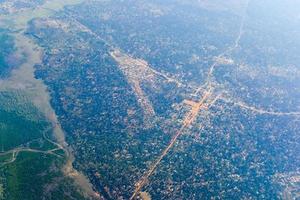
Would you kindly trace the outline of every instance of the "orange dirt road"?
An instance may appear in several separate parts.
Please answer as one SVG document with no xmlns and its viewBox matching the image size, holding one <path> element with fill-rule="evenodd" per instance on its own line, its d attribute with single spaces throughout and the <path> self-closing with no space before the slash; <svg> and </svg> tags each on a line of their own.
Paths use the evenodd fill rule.
<svg viewBox="0 0 300 200">
<path fill-rule="evenodd" d="M 204 105 L 207 100 L 211 95 L 211 90 L 209 89 L 204 95 L 199 102 L 195 102 L 188 100 L 184 101 L 190 103 L 187 103 L 191 106 L 191 110 L 187 113 L 184 119 L 183 124 L 179 130 L 176 133 L 172 139 L 169 144 L 164 150 L 157 160 L 153 163 L 149 169 L 140 179 L 135 185 L 136 187 L 134 192 L 130 199 L 131 200 L 135 199 L 140 192 L 142 188 L 147 184 L 148 179 L 153 173 L 162 160 L 167 154 L 174 145 L 176 142 L 178 138 L 183 132 L 185 128 L 186 128 L 194 122 L 200 110 L 208 107 L 211 105 Z"/>
</svg>

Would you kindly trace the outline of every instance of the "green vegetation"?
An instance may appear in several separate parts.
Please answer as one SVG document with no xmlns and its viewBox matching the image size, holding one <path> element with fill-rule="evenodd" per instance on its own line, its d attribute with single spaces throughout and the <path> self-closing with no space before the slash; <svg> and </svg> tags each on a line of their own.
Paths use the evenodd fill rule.
<svg viewBox="0 0 300 200">
<path fill-rule="evenodd" d="M 21 110 L 14 110 L 12 106 L 19 105 L 17 104 L 6 105 L 2 102 L 11 102 L 11 103 L 20 101 L 20 95 L 13 95 L 13 93 L 9 93 L 0 93 L 0 101 L 3 103 L 0 103 L 0 151 L 6 151 L 12 149 L 22 144 L 28 143 L 32 140 L 42 137 L 43 132 L 49 125 L 44 119 L 36 120 L 40 118 L 33 119 L 29 119 L 21 113 L 25 114 L 24 111 L 28 110 L 29 116 L 38 116 L 40 115 L 36 109 L 34 109 L 33 105 L 28 104 L 26 107 L 17 107 Z M 15 100 L 12 101 L 13 96 Z M 3 104 L 5 107 L 2 107 Z"/>
<path fill-rule="evenodd" d="M 3 163 L 8 161 L 11 160 L 13 153 L 10 153 L 0 156 L 0 163 Z"/>
<path fill-rule="evenodd" d="M 3 186 L 0 182 L 0 199 L 3 199 L 4 198 L 3 191 Z"/>
<path fill-rule="evenodd" d="M 44 151 L 51 149 L 54 149 L 58 147 L 56 146 L 52 143 L 46 140 L 43 139 L 45 138 L 41 138 L 37 140 L 35 140 L 33 141 L 28 144 L 29 147 L 33 149 L 36 149 Z"/>
<path fill-rule="evenodd" d="M 18 200 L 21 199 L 27 200 L 42 199 L 82 199 L 82 197 L 75 187 L 71 180 L 63 175 L 62 168 L 66 159 L 64 150 L 59 149 L 57 145 L 49 139 L 52 130 L 51 125 L 35 107 L 29 103 L 28 99 L 23 93 L 17 92 L 0 92 L 0 169 L 0 199 Z"/>
<path fill-rule="evenodd" d="M 47 199 L 69 199 L 70 191 L 75 190 L 75 188 L 72 188 L 72 184 L 70 180 L 65 179 L 59 167 L 63 164 L 63 159 L 58 159 L 51 155 L 40 154 L 28 152 L 23 152 L 18 155 L 18 159 L 13 163 L 5 167 L 4 173 L 6 178 L 5 188 L 6 192 L 7 190 L 5 198 L 13 200 L 26 199 L 26 200 L 33 199 L 39 199 L 44 196 L 47 196 Z M 75 196 L 79 199 L 79 194 L 75 192 Z"/>
<path fill-rule="evenodd" d="M 41 137 L 41 133 L 45 128 L 46 127 L 45 123 L 31 121 L 23 117 L 19 116 L 14 113 L 10 113 L 2 110 L 0 110 L 0 135 L 1 147 L 1 151 L 6 151 L 20 145 L 30 141 L 37 138 Z"/>
<path fill-rule="evenodd" d="M 55 159 L 53 156 L 37 154 L 35 153 L 29 153 L 25 152 L 19 154 L 17 161 L 9 165 L 5 169 L 5 174 L 7 178 L 6 189 L 10 192 L 6 195 L 8 199 L 38 199 L 37 197 L 41 196 L 43 191 L 39 187 L 49 180 L 55 176 L 55 171 L 45 171 L 48 167 Z M 40 174 L 38 175 L 32 176 L 35 174 Z"/>
<path fill-rule="evenodd" d="M 31 103 L 30 104 L 30 100 L 23 92 L 19 91 L 8 91 L 10 92 L 5 91 L 1 91 L 0 94 L 0 109 L 4 111 L 6 111 L 10 113 L 12 112 L 19 116 L 26 116 L 26 119 L 33 121 L 35 121 L 44 120 L 42 115 L 35 106 Z"/>
</svg>

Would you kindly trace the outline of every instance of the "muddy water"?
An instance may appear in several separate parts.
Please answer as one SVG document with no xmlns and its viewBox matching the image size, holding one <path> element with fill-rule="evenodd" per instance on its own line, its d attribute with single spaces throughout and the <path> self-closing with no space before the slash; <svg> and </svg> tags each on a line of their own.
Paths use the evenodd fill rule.
<svg viewBox="0 0 300 200">
<path fill-rule="evenodd" d="M 0 91 L 20 91 L 25 93 L 30 98 L 32 102 L 52 123 L 54 127 L 53 133 L 57 141 L 65 150 L 68 156 L 68 159 L 63 169 L 66 175 L 73 178 L 78 185 L 79 185 L 86 195 L 91 196 L 96 196 L 91 185 L 86 177 L 74 169 L 72 165 L 74 158 L 66 142 L 64 133 L 57 119 L 57 117 L 53 109 L 50 104 L 50 97 L 46 87 L 43 81 L 35 79 L 34 74 L 34 66 L 41 63 L 43 50 L 29 38 L 23 34 L 27 27 L 28 22 L 33 19 L 39 17 L 49 17 L 56 11 L 60 10 L 66 5 L 71 5 L 80 3 L 83 0 L 51 0 L 53 1 L 48 1 L 43 5 L 37 8 L 26 10 L 21 12 L 8 15 L 0 15 L 0 27 L 10 29 L 13 33 L 17 50 L 16 54 L 19 57 L 25 56 L 25 61 L 17 69 L 13 70 L 9 78 L 2 80 L 0 78 Z"/>
</svg>

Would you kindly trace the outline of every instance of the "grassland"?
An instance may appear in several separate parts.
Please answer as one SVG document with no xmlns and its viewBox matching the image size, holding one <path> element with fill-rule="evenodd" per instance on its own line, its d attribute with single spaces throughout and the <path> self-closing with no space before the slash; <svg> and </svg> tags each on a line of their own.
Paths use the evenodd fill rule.
<svg viewBox="0 0 300 200">
<path fill-rule="evenodd" d="M 0 199 L 7 199 L 11 200 L 24 199 L 28 200 L 35 199 L 82 199 L 80 193 L 74 185 L 71 179 L 65 177 L 61 169 L 66 160 L 66 156 L 63 150 L 52 142 L 51 137 L 52 126 L 34 106 L 28 102 L 26 95 L 20 92 L 10 92 L 0 92 L 0 170 Z"/>
<path fill-rule="evenodd" d="M 45 121 L 41 120 L 37 121 L 35 120 L 29 119 L 21 115 L 22 111 L 7 111 L 7 108 L 0 108 L 0 139 L 1 142 L 0 147 L 1 151 L 7 151 L 16 147 L 22 144 L 24 144 L 36 139 L 40 138 L 42 135 L 42 131 L 46 129 L 49 124 Z M 11 100 L 6 100 L 7 102 Z"/>
</svg>

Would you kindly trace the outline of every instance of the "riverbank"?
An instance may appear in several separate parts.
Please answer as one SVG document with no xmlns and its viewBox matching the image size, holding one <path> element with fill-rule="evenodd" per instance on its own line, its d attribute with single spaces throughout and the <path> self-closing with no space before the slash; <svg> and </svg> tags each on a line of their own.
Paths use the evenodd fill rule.
<svg viewBox="0 0 300 200">
<path fill-rule="evenodd" d="M 57 117 L 53 109 L 50 104 L 50 97 L 46 87 L 43 81 L 36 79 L 34 75 L 35 70 L 34 66 L 42 62 L 43 49 L 37 45 L 29 38 L 24 35 L 29 21 L 35 18 L 44 17 L 48 17 L 65 6 L 68 5 L 73 5 L 82 2 L 81 0 L 75 0 L 63 1 L 54 0 L 52 1 L 47 1 L 45 4 L 33 9 L 24 10 L 24 11 L 7 15 L 0 16 L 0 21 L 1 27 L 8 29 L 14 38 L 18 56 L 24 57 L 24 60 L 20 66 L 12 71 L 9 77 L 0 81 L 0 91 L 23 91 L 30 100 L 46 117 L 53 125 L 53 134 L 56 140 L 63 148 L 66 153 L 67 157 L 66 165 L 63 168 L 65 175 L 71 177 L 86 195 L 87 196 L 95 196 L 92 186 L 84 175 L 75 170 L 72 165 L 74 157 L 70 148 L 66 142 L 64 133 L 57 119 Z"/>
</svg>

